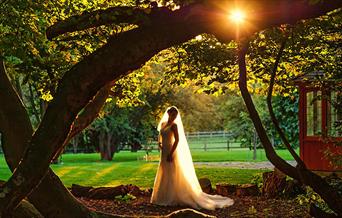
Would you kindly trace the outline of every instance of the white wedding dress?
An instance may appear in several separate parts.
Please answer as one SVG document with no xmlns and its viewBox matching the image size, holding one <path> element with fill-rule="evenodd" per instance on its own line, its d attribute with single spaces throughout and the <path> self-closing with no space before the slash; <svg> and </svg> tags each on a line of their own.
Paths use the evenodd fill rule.
<svg viewBox="0 0 342 218">
<path fill-rule="evenodd" d="M 185 136 L 183 127 L 179 112 L 174 122 L 177 124 L 179 139 L 179 143 L 174 153 L 172 162 L 167 162 L 167 155 L 169 154 L 175 139 L 174 138 L 174 134 L 170 126 L 166 126 L 165 128 L 161 128 L 161 123 L 167 121 L 168 116 L 166 112 L 159 124 L 158 129 L 160 132 L 162 139 L 162 145 L 161 158 L 159 164 L 158 170 L 156 175 L 151 199 L 151 203 L 165 206 L 176 205 L 189 206 L 196 209 L 205 208 L 203 209 L 213 210 L 216 208 L 221 208 L 233 205 L 234 201 L 232 199 L 218 195 L 210 195 L 203 192 L 198 181 L 195 171 L 187 141 Z"/>
</svg>

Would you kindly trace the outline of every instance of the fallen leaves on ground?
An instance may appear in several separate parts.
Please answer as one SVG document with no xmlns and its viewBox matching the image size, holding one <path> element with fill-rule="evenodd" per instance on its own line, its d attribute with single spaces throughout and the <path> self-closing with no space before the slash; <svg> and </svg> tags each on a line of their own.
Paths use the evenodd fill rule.
<svg viewBox="0 0 342 218">
<path fill-rule="evenodd" d="M 240 217 L 277 217 L 282 218 L 293 217 L 302 217 L 307 218 L 311 217 L 307 211 L 306 206 L 298 204 L 295 200 L 279 199 L 268 199 L 261 197 L 239 197 L 231 196 L 235 202 L 233 206 L 221 209 L 216 209 L 215 211 L 199 210 L 204 213 L 216 216 L 219 218 Z M 135 215 L 143 217 L 149 215 L 165 215 L 177 210 L 182 209 L 187 207 L 182 207 L 160 206 L 149 203 L 150 196 L 143 196 L 127 201 L 123 201 L 119 199 L 107 200 L 98 200 L 83 198 L 79 198 L 85 205 L 95 210 L 108 213 L 124 215 Z"/>
</svg>

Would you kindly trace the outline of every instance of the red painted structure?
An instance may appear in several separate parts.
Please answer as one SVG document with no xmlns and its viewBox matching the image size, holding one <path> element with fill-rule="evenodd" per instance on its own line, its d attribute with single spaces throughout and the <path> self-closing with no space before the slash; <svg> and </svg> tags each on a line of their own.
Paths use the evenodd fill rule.
<svg viewBox="0 0 342 218">
<path fill-rule="evenodd" d="M 313 86 L 306 80 L 296 80 L 296 82 L 299 87 L 299 130 L 300 152 L 300 156 L 309 169 L 317 171 L 342 171 L 342 167 L 338 168 L 331 163 L 331 158 L 328 158 L 325 153 L 328 150 L 341 157 L 342 153 L 342 131 L 335 128 L 334 124 L 337 122 L 342 122 L 342 116 L 341 109 L 337 109 L 335 105 L 331 103 L 337 98 L 342 99 L 342 84 L 338 83 L 341 88 L 340 90 L 329 91 L 328 86 Z"/>
</svg>

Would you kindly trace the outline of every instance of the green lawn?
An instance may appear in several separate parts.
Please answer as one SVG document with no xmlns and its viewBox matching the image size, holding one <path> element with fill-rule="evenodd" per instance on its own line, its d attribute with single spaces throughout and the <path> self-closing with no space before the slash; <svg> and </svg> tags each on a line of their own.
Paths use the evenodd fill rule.
<svg viewBox="0 0 342 218">
<path fill-rule="evenodd" d="M 209 151 L 207 152 L 195 150 L 191 151 L 194 162 L 212 162 L 233 161 L 249 161 L 253 162 L 256 161 L 267 161 L 266 154 L 265 156 L 265 151 L 262 149 L 258 149 L 257 152 L 257 159 L 253 161 L 253 152 L 248 149 L 232 149 L 234 150 L 227 151 L 223 150 L 219 151 Z M 293 159 L 290 153 L 286 150 L 278 150 L 276 151 L 283 159 L 288 160 L 293 160 Z M 299 151 L 298 149 L 297 154 Z"/>
<path fill-rule="evenodd" d="M 229 147 L 232 147 L 237 148 L 241 147 L 241 143 L 237 141 L 229 140 L 227 138 L 219 137 L 204 137 L 196 138 L 198 137 L 193 137 L 187 139 L 189 145 L 191 149 L 198 149 L 203 151 L 205 146 L 206 145 L 209 150 L 219 150 L 226 149 L 228 144 L 227 141 L 229 141 Z"/>
<path fill-rule="evenodd" d="M 62 157 L 63 163 L 58 165 L 52 165 L 51 167 L 67 187 L 74 183 L 83 185 L 98 186 L 113 186 L 121 184 L 134 184 L 143 187 L 152 187 L 158 164 L 158 152 L 155 151 L 150 154 L 154 157 L 154 161 L 148 162 L 141 160 L 145 154 L 144 152 L 133 153 L 124 151 L 115 155 L 113 162 L 99 161 L 99 154 L 64 154 Z M 224 182 L 235 184 L 239 184 L 248 183 L 254 175 L 263 172 L 263 170 L 231 169 L 219 167 L 196 166 L 196 172 L 199 178 L 206 177 L 210 179 L 213 184 Z M 210 162 L 233 161 L 252 161 L 252 152 L 248 150 L 234 150 L 230 151 L 211 151 L 207 152 L 199 151 L 192 151 L 193 158 L 195 162 Z M 4 159 L 3 155 L 0 155 L 0 180 L 8 180 L 10 173 Z M 291 160 L 290 155 L 285 150 L 281 150 L 277 153 L 287 160 Z M 264 152 L 258 150 L 258 161 L 266 160 Z"/>
</svg>

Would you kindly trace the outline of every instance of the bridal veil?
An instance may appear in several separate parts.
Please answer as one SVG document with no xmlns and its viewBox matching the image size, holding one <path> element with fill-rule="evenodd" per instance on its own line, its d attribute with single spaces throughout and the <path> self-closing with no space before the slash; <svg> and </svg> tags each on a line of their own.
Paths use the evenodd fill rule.
<svg viewBox="0 0 342 218">
<path fill-rule="evenodd" d="M 171 176 L 173 181 L 169 188 L 173 190 L 173 193 L 169 202 L 172 202 L 172 205 L 187 205 L 197 209 L 202 208 L 212 210 L 216 208 L 220 208 L 230 206 L 235 202 L 232 199 L 218 195 L 210 195 L 203 192 L 200 185 L 197 177 L 195 171 L 191 155 L 180 114 L 178 109 L 178 114 L 174 122 L 178 126 L 179 141 L 176 149 L 173 155 L 173 167 L 169 173 L 162 175 L 160 175 L 158 171 L 155 180 L 154 188 L 158 188 L 161 179 L 160 176 Z M 168 121 L 168 108 L 165 112 L 162 118 L 159 123 L 158 127 L 158 131 L 160 131 L 163 123 Z M 153 193 L 152 198 L 157 194 L 164 194 L 162 193 Z M 164 190 L 160 190 L 157 192 L 161 192 Z M 152 203 L 159 203 L 157 202 L 152 202 L 151 198 Z M 160 165 L 158 170 L 159 172 Z"/>
</svg>

